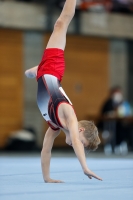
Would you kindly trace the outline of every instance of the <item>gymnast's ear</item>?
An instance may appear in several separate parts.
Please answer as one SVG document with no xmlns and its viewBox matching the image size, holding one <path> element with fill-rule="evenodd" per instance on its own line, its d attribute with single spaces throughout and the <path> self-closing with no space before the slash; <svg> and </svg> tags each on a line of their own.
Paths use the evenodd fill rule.
<svg viewBox="0 0 133 200">
<path fill-rule="evenodd" d="M 83 127 L 79 127 L 79 132 L 84 132 L 85 130 L 85 128 Z"/>
</svg>

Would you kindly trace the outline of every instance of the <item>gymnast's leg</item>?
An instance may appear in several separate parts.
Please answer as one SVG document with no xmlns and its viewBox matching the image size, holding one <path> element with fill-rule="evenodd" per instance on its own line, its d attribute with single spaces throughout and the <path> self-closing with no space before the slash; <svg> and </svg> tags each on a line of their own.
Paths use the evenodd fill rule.
<svg viewBox="0 0 133 200">
<path fill-rule="evenodd" d="M 64 7 L 61 13 L 54 26 L 54 29 L 52 34 L 49 40 L 46 48 L 58 48 L 63 50 L 65 49 L 66 41 L 66 35 L 68 27 L 75 13 L 76 1 L 77 0 L 66 0 L 66 3 L 65 1 Z"/>
<path fill-rule="evenodd" d="M 68 27 L 75 13 L 76 1 L 77 0 L 66 0 L 62 11 L 54 26 L 54 30 L 53 31 L 46 47 L 46 49 L 51 48 L 58 48 L 63 50 L 65 49 L 66 41 L 66 35 Z M 25 75 L 29 78 L 35 78 L 37 74 L 38 65 L 34 67 L 25 71 Z"/>
</svg>

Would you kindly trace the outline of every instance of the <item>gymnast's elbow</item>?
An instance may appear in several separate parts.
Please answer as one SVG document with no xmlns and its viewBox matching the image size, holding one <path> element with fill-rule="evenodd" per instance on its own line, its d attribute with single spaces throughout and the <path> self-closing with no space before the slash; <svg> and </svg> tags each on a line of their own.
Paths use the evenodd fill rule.
<svg viewBox="0 0 133 200">
<path fill-rule="evenodd" d="M 48 155 L 51 155 L 51 150 L 47 149 L 48 148 L 43 147 L 41 151 L 41 158 L 42 158 Z"/>
</svg>

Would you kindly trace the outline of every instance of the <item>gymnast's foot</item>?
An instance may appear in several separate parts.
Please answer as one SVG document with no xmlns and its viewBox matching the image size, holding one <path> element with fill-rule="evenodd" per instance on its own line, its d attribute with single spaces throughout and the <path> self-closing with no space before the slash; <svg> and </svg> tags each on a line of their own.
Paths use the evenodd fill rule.
<svg viewBox="0 0 133 200">
<path fill-rule="evenodd" d="M 32 68 L 25 71 L 25 76 L 26 74 L 27 78 L 35 78 L 37 75 L 37 70 L 38 66 L 36 66 Z"/>
</svg>

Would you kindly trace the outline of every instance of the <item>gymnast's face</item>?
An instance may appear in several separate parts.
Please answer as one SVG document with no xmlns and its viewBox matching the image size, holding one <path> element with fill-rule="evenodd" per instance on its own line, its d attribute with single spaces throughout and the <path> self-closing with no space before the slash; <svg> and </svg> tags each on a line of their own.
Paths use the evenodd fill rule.
<svg viewBox="0 0 133 200">
<path fill-rule="evenodd" d="M 79 137 L 81 142 L 85 148 L 89 145 L 89 141 L 85 138 L 84 133 L 84 128 L 79 128 Z M 72 142 L 70 137 L 68 134 L 66 137 L 66 143 L 70 146 L 72 146 Z"/>
</svg>

